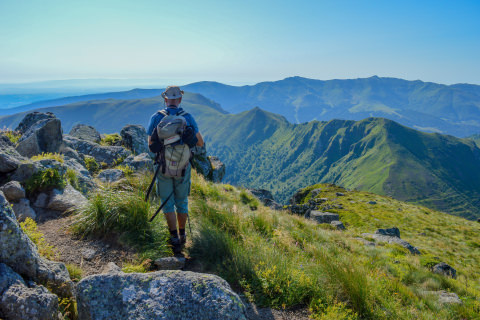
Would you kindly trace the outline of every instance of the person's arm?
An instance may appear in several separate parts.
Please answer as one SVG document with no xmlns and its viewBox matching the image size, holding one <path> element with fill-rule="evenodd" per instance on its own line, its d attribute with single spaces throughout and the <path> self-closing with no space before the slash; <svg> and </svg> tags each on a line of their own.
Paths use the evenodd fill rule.
<svg viewBox="0 0 480 320">
<path fill-rule="evenodd" d="M 203 137 L 199 131 L 198 133 L 197 131 L 196 136 L 198 140 L 196 146 L 198 146 L 203 147 L 204 146 L 204 142 Z"/>
</svg>

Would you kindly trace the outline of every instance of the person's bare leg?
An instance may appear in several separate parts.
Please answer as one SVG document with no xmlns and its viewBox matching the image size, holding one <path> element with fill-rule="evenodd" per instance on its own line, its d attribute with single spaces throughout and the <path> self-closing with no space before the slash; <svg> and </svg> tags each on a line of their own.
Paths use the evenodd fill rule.
<svg viewBox="0 0 480 320">
<path fill-rule="evenodd" d="M 178 213 L 177 216 L 178 223 L 179 227 L 179 229 L 185 229 L 186 224 L 188 216 L 188 214 L 186 213 Z"/>
<path fill-rule="evenodd" d="M 164 213 L 166 219 L 169 230 L 172 231 L 177 230 L 177 220 L 175 212 Z"/>
</svg>

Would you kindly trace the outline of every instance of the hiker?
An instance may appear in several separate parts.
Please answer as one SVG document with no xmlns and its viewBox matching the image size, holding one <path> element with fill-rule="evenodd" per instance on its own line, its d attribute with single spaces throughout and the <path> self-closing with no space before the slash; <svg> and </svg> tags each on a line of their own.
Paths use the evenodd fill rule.
<svg viewBox="0 0 480 320">
<path fill-rule="evenodd" d="M 169 86 L 162 94 L 166 107 L 151 116 L 147 130 L 149 147 L 152 152 L 157 153 L 156 166 L 161 166 L 156 178 L 157 188 L 157 195 L 162 199 L 162 204 L 166 201 L 163 210 L 171 235 L 170 240 L 174 253 L 179 253 L 186 241 L 185 228 L 188 216 L 188 196 L 190 192 L 191 168 L 189 161 L 191 157 L 191 148 L 197 146 L 202 147 L 204 142 L 193 116 L 185 112 L 180 106 L 184 92 L 177 86 Z M 179 129 L 175 129 L 174 135 L 164 133 L 177 125 Z M 179 229 L 177 232 L 177 220 Z"/>
</svg>

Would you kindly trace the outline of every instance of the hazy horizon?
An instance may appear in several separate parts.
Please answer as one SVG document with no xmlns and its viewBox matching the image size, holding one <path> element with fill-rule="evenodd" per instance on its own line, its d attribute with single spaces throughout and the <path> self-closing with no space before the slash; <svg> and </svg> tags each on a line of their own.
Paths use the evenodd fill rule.
<svg viewBox="0 0 480 320">
<path fill-rule="evenodd" d="M 347 0 L 333 2 L 306 0 L 298 3 L 272 0 L 232 2 L 209 0 L 198 2 L 173 3 L 168 1 L 140 0 L 136 1 L 120 0 L 69 2 L 57 0 L 36 1 L 24 0 L 20 1 L 0 1 L 0 83 L 40 81 L 58 79 L 124 78 L 131 79 L 169 79 L 186 83 L 202 80 L 211 80 L 226 83 L 255 83 L 282 79 L 294 75 L 316 79 L 341 79 L 366 78 L 374 75 L 447 84 L 460 83 L 480 84 L 480 18 L 480 2 L 463 0 L 453 2 L 423 1 L 388 1 L 374 0 L 366 2 Z"/>
</svg>

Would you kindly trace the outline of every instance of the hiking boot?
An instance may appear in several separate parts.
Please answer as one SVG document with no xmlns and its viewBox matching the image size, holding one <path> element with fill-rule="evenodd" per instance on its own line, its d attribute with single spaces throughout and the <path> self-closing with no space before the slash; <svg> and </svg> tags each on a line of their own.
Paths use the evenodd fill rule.
<svg viewBox="0 0 480 320">
<path fill-rule="evenodd" d="M 181 252 L 182 246 L 180 239 L 177 237 L 171 237 L 170 240 L 170 244 L 172 247 L 173 252 L 176 254 Z"/>
<path fill-rule="evenodd" d="M 180 235 L 180 242 L 182 246 L 184 246 L 186 242 L 186 234 L 184 235 Z"/>
</svg>

